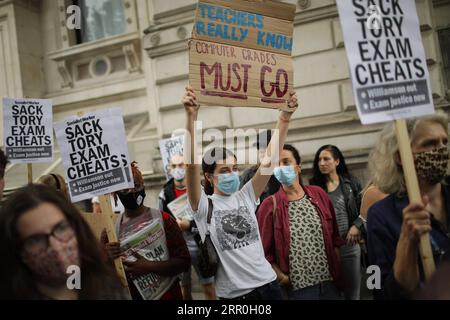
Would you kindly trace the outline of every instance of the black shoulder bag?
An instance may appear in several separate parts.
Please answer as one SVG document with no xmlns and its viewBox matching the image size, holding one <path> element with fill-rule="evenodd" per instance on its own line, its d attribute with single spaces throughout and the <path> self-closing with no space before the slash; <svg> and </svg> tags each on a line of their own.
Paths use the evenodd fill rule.
<svg viewBox="0 0 450 320">
<path fill-rule="evenodd" d="M 213 243 L 212 242 L 209 231 L 213 209 L 213 205 L 212 200 L 208 198 L 208 210 L 207 223 L 208 231 L 203 242 L 199 233 L 196 233 L 194 237 L 199 249 L 198 260 L 198 266 L 200 275 L 204 278 L 214 277 L 216 274 L 219 261 L 219 258 Z"/>
</svg>

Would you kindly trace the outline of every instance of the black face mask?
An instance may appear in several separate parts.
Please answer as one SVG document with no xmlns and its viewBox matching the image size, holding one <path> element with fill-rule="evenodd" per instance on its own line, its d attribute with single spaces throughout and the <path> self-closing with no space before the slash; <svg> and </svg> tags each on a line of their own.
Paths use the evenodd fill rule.
<svg viewBox="0 0 450 320">
<path fill-rule="evenodd" d="M 145 196 L 146 196 L 145 189 L 141 189 L 143 190 L 137 192 L 124 194 L 118 193 L 117 193 L 120 200 L 124 206 L 127 210 L 134 210 L 142 206 L 143 205 Z"/>
</svg>

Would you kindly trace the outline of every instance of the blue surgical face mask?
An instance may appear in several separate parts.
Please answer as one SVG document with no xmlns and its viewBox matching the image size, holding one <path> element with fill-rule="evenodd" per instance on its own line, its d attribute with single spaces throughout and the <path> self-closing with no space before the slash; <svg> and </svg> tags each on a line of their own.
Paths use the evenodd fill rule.
<svg viewBox="0 0 450 320">
<path fill-rule="evenodd" d="M 231 172 L 233 173 L 219 174 L 218 177 L 218 189 L 225 194 L 230 195 L 238 191 L 239 189 L 240 184 L 239 173 L 237 172 Z"/>
<path fill-rule="evenodd" d="M 276 178 L 280 183 L 284 185 L 291 186 L 294 182 L 297 176 L 297 174 L 295 171 L 294 166 L 281 166 L 274 168 L 274 174 Z"/>
</svg>

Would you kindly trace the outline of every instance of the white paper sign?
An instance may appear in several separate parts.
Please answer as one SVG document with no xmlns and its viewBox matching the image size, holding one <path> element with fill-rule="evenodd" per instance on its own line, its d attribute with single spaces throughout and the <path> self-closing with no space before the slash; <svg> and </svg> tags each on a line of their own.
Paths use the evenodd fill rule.
<svg viewBox="0 0 450 320">
<path fill-rule="evenodd" d="M 170 162 L 171 158 L 175 155 L 183 155 L 184 145 L 184 135 L 180 135 L 172 138 L 164 139 L 159 141 L 159 144 L 164 170 L 167 180 L 171 179 L 170 168 Z"/>
<path fill-rule="evenodd" d="M 4 134 L 4 139 L 5 151 L 11 163 L 34 163 L 49 162 L 53 161 L 53 125 L 52 104 L 51 100 L 39 99 L 21 99 L 3 98 Z"/>
<path fill-rule="evenodd" d="M 138 253 L 149 261 L 165 261 L 169 260 L 169 252 L 167 246 L 164 228 L 161 219 L 156 219 L 151 222 L 140 226 L 143 229 L 135 230 L 131 235 L 120 238 L 121 249 L 126 260 L 130 262 L 137 261 L 133 255 L 134 251 Z M 173 283 L 178 280 L 177 277 L 162 276 L 155 273 L 149 273 L 137 277 L 133 279 L 133 283 L 138 290 L 144 300 L 157 300 L 172 287 Z"/>
<path fill-rule="evenodd" d="M 72 202 L 76 202 L 120 190 L 134 187 L 134 183 L 129 171 L 130 162 L 128 152 L 126 137 L 120 128 L 123 127 L 123 120 L 120 108 L 112 108 L 85 114 L 81 117 L 74 116 L 69 117 L 54 125 L 56 135 L 60 148 Z"/>
<path fill-rule="evenodd" d="M 188 203 L 187 193 L 186 193 L 175 199 L 167 205 L 169 209 L 176 218 L 181 219 L 185 218 L 183 219 L 193 220 L 193 216 L 191 212 L 190 207 Z"/>
<path fill-rule="evenodd" d="M 375 0 L 337 0 L 337 3 L 353 85 L 353 92 L 361 122 L 365 124 L 390 121 L 398 119 L 420 116 L 434 113 L 434 108 L 427 66 L 416 8 L 415 1 L 411 0 Z"/>
</svg>

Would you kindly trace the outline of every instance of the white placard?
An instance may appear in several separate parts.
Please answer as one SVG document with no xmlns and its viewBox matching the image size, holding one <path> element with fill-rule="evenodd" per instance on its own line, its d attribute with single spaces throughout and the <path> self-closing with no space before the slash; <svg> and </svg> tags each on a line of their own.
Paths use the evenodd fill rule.
<svg viewBox="0 0 450 320">
<path fill-rule="evenodd" d="M 4 143 L 6 154 L 11 163 L 32 163 L 53 162 L 53 128 L 52 101 L 44 99 L 21 99 L 3 98 Z"/>
<path fill-rule="evenodd" d="M 426 115 L 434 113 L 434 108 L 425 54 L 421 36 L 415 1 L 411 0 L 393 0 L 389 1 L 383 0 L 372 1 L 366 0 L 337 0 L 337 3 L 353 85 L 353 92 L 361 122 L 367 124 Z"/>
<path fill-rule="evenodd" d="M 169 260 L 169 252 L 167 246 L 164 227 L 161 219 L 156 219 L 141 225 L 140 230 L 136 229 L 129 235 L 125 235 L 120 240 L 121 249 L 126 260 L 130 262 L 136 261 L 136 258 L 132 254 L 136 252 L 149 261 L 165 261 Z M 133 278 L 133 282 L 144 300 L 158 300 L 171 288 L 174 282 L 178 280 L 177 277 L 162 276 L 155 273 L 148 273 Z"/>
<path fill-rule="evenodd" d="M 169 209 L 172 213 L 177 219 L 184 219 L 193 220 L 193 216 L 190 207 L 188 203 L 187 193 L 184 194 L 175 199 L 167 205 Z"/>
<path fill-rule="evenodd" d="M 120 190 L 134 187 L 132 176 L 127 177 L 130 163 L 126 137 L 120 128 L 123 127 L 123 120 L 120 108 L 112 108 L 85 114 L 81 117 L 71 116 L 54 125 L 56 135 L 60 148 L 72 202 L 76 202 Z"/>
<path fill-rule="evenodd" d="M 162 159 L 164 170 L 167 180 L 171 179 L 172 177 L 170 173 L 170 162 L 171 158 L 175 155 L 183 155 L 184 145 L 184 135 L 174 137 L 170 138 L 161 140 L 159 142 L 160 151 Z"/>
</svg>

